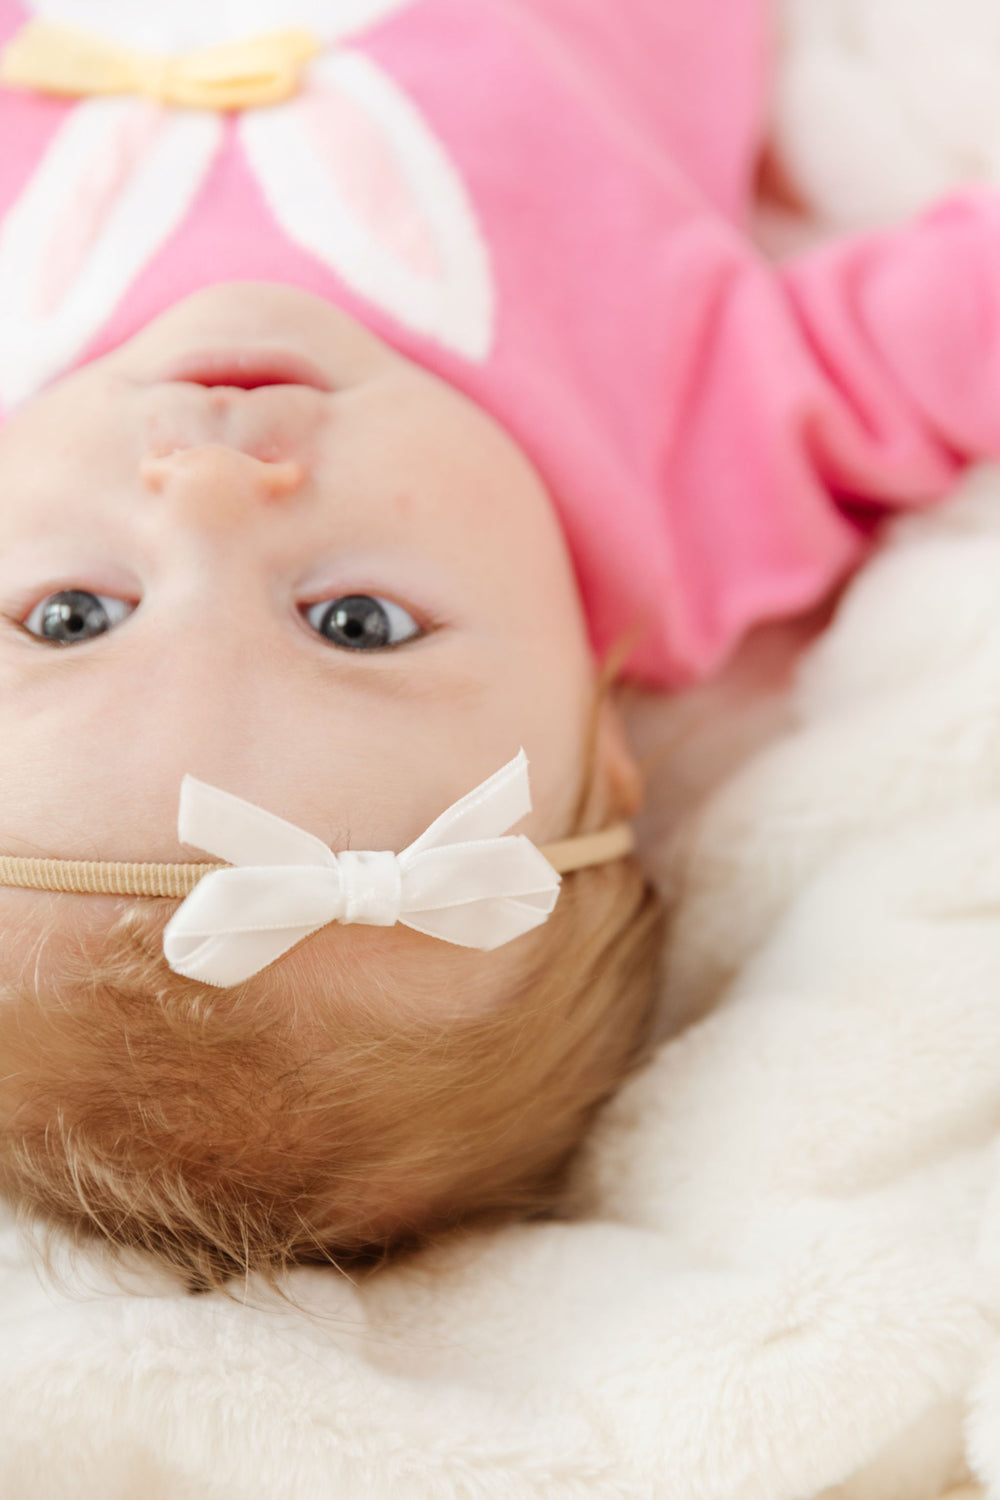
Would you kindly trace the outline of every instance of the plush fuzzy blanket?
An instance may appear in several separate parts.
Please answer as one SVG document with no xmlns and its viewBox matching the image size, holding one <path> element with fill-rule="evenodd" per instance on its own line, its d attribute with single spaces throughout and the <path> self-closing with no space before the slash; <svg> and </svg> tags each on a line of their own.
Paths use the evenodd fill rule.
<svg viewBox="0 0 1000 1500">
<path fill-rule="evenodd" d="M 1000 183 L 1000 9 L 994 0 L 777 0 L 778 27 L 782 53 L 775 80 L 773 122 L 784 166 L 813 211 L 829 225 L 845 228 L 875 224 L 911 214 L 961 181 Z"/>
<path fill-rule="evenodd" d="M 832 626 L 809 653 L 786 707 L 787 727 L 725 779 L 659 858 L 679 897 L 666 974 L 672 1004 L 708 1017 L 665 1044 L 606 1112 L 576 1178 L 577 1222 L 523 1226 L 478 1236 L 357 1285 L 324 1271 L 299 1271 L 290 1288 L 298 1306 L 180 1295 L 137 1278 L 118 1289 L 95 1264 L 65 1269 L 61 1290 L 45 1288 L 8 1230 L 0 1264 L 0 1494 L 13 1500 L 319 1500 L 323 1497 L 531 1500 L 801 1500 L 833 1492 L 843 1500 L 933 1500 L 972 1469 L 1000 1492 L 1000 470 L 980 470 L 945 511 L 907 522 L 852 587 Z M 719 728 L 686 722 L 687 744 Z"/>
<path fill-rule="evenodd" d="M 930 1500 L 974 1477 L 1000 1497 L 1000 469 L 980 469 L 940 513 L 907 521 L 857 581 L 787 692 L 765 650 L 762 670 L 643 720 L 646 741 L 672 751 L 656 780 L 650 856 L 677 904 L 665 975 L 670 1018 L 704 1017 L 665 1043 L 604 1116 L 575 1178 L 575 1220 L 482 1234 L 357 1285 L 321 1270 L 296 1272 L 286 1304 L 251 1287 L 233 1297 L 185 1297 L 138 1269 L 115 1280 L 97 1260 L 56 1260 L 57 1283 L 44 1282 L 11 1226 L 0 1226 L 0 1495 L 5 1500 L 707 1500 Z M 863 222 L 911 207 L 962 176 L 994 177 L 1000 10 L 985 0 L 786 0 L 789 52 L 778 90 L 777 131 L 797 185 L 831 223 Z"/>
</svg>

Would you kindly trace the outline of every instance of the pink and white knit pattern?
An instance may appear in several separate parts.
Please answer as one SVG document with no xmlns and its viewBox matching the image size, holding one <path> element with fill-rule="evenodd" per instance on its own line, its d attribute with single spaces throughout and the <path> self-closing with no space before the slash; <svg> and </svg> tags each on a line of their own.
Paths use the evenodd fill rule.
<svg viewBox="0 0 1000 1500">
<path fill-rule="evenodd" d="M 69 102 L 0 90 L 0 407 L 24 400 L 56 375 L 115 347 L 176 301 L 215 282 L 256 279 L 296 286 L 335 303 L 492 413 L 525 449 L 548 483 L 567 538 L 598 649 L 639 627 L 632 672 L 661 685 L 710 671 L 755 622 L 814 605 L 865 553 L 866 539 L 851 517 L 857 501 L 870 513 L 931 502 L 946 492 L 966 457 L 1000 453 L 1000 198 L 967 193 L 908 228 L 823 247 L 781 268 L 764 262 L 744 227 L 766 103 L 768 6 L 750 0 L 466 0 L 176 0 L 157 6 L 102 0 L 0 0 L 0 44 L 30 16 L 73 24 L 143 50 L 181 51 L 294 24 L 314 28 L 326 44 L 300 95 L 285 105 L 224 117 L 117 98 Z"/>
<path fill-rule="evenodd" d="M 28 0 L 26 8 L 34 18 L 72 24 L 120 42 L 155 51 L 207 46 L 282 24 L 314 28 L 328 45 L 302 95 L 285 106 L 245 113 L 229 132 L 224 118 L 206 111 L 175 111 L 136 98 L 90 99 L 65 108 L 37 171 L 5 221 L 0 238 L 0 404 L 15 405 L 79 359 L 148 266 L 186 220 L 222 151 L 239 151 L 245 171 L 227 212 L 252 223 L 254 193 L 262 195 L 279 228 L 356 292 L 400 321 L 475 360 L 488 352 L 492 336 L 493 290 L 487 253 L 460 175 L 418 107 L 378 64 L 350 44 L 353 34 L 407 5 L 410 0 L 297 0 L 290 5 L 258 0 L 223 9 L 187 0 L 165 7 L 137 7 L 122 0 Z"/>
</svg>

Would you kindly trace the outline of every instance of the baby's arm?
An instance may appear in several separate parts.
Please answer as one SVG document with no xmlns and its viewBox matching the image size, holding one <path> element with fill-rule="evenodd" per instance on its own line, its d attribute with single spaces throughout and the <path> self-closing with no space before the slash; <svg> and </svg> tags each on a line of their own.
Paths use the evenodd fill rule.
<svg viewBox="0 0 1000 1500">
<path fill-rule="evenodd" d="M 845 240 L 803 255 L 783 269 L 781 279 L 792 310 L 829 394 L 809 438 L 814 460 L 833 489 L 874 501 L 909 504 L 937 498 L 963 459 L 1000 455 L 1000 195 L 971 192 L 948 200 L 910 225 Z"/>
<path fill-rule="evenodd" d="M 667 479 L 672 533 L 688 608 L 689 643 L 698 640 L 701 670 L 715 664 L 744 629 L 765 616 L 786 613 L 815 601 L 863 554 L 864 536 L 856 515 L 930 503 L 946 494 L 963 461 L 1000 453 L 1000 196 L 971 192 L 949 200 L 910 225 L 830 243 L 775 268 L 722 232 L 704 246 L 700 306 L 687 321 L 682 358 L 688 372 L 688 399 L 678 411 Z"/>
</svg>

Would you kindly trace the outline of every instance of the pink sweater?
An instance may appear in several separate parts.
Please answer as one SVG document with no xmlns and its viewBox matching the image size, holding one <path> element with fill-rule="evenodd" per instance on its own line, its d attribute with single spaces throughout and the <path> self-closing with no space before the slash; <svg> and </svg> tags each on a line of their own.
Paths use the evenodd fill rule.
<svg viewBox="0 0 1000 1500">
<path fill-rule="evenodd" d="M 215 281 L 250 278 L 288 282 L 333 300 L 497 415 L 540 466 L 560 511 L 599 648 L 638 624 L 644 633 L 632 664 L 635 674 L 662 685 L 710 671 L 754 622 L 814 604 L 864 555 L 865 534 L 852 516 L 927 503 L 944 494 L 963 459 L 1000 451 L 1000 200 L 968 192 L 906 228 L 830 245 L 776 270 L 754 252 L 743 227 L 759 135 L 768 48 L 759 0 L 258 0 L 231 7 L 194 0 L 151 6 L 128 0 L 77 0 L 74 22 L 124 41 L 171 50 L 286 25 L 311 24 L 328 43 L 299 98 L 286 105 L 227 118 L 124 99 L 63 102 L 0 90 L 0 405 L 9 407 L 61 372 L 115 347 L 176 299 Z M 0 0 L 0 43 L 30 15 L 62 19 L 57 0 Z"/>
</svg>

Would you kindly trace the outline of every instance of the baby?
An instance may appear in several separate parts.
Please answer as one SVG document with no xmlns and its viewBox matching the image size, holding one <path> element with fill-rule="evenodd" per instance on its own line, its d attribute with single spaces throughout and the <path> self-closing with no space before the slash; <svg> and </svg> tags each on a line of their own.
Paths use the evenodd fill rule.
<svg viewBox="0 0 1000 1500">
<path fill-rule="evenodd" d="M 526 749 L 534 807 L 516 830 L 541 847 L 613 827 L 637 808 L 640 784 L 600 662 L 627 640 L 629 676 L 663 689 L 709 673 L 753 624 L 817 604 L 865 553 L 861 510 L 934 500 L 966 456 L 1000 451 L 995 325 L 1000 274 L 1000 203 L 969 194 L 904 230 L 824 248 L 777 271 L 758 258 L 744 233 L 764 105 L 766 14 L 747 0 L 574 0 L 389 0 L 290 7 L 315 34 L 316 57 L 283 105 L 226 94 L 240 49 L 178 76 L 135 65 L 127 76 L 159 101 L 98 94 L 106 74 L 75 38 L 32 29 L 25 8 L 0 0 L 0 42 L 9 42 L 0 94 L 0 399 L 0 702 L 0 1184 L 9 1198 L 65 1227 L 153 1251 L 197 1286 L 303 1259 L 379 1254 L 467 1221 L 545 1210 L 593 1112 L 637 1059 L 649 1016 L 662 923 L 658 901 L 621 841 L 549 851 L 564 875 L 515 935 L 441 936 L 394 921 L 319 920 L 277 956 L 253 948 L 258 917 L 244 912 L 235 965 L 192 965 L 172 937 L 193 907 L 78 878 L 63 861 L 140 865 L 215 860 L 212 844 L 178 836 L 180 786 L 189 775 L 305 831 L 333 851 L 400 851 Z M 234 40 L 204 2 L 123 12 L 92 0 L 94 36 L 163 53 Z M 289 5 L 239 7 L 262 33 Z M 458 881 L 454 905 L 480 894 Z"/>
</svg>

